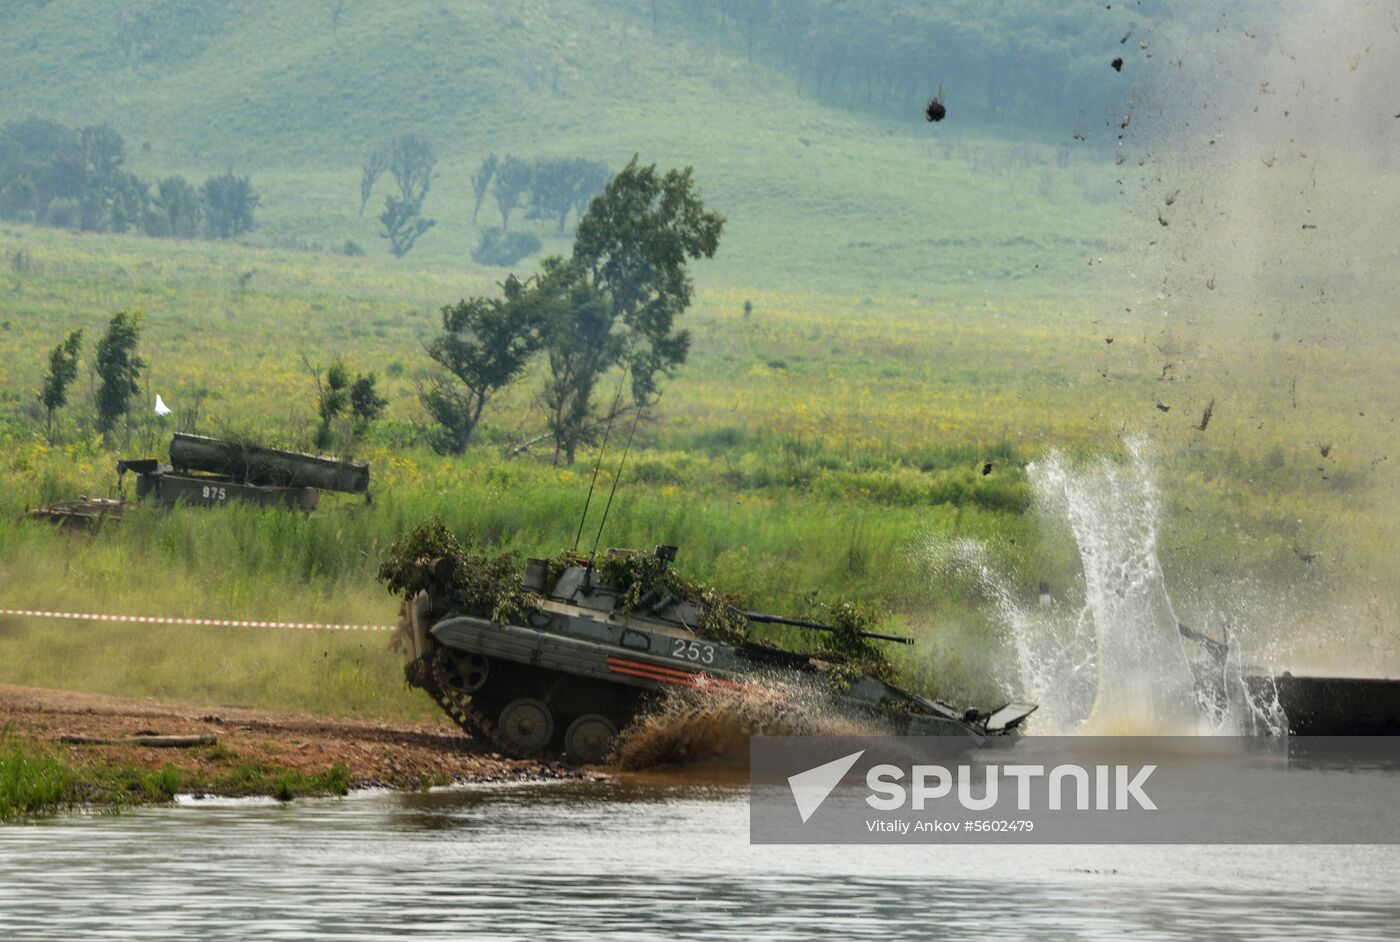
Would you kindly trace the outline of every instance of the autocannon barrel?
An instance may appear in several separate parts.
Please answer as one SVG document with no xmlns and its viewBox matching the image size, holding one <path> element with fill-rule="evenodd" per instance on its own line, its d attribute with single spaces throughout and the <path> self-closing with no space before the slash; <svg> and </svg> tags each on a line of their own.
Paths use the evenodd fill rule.
<svg viewBox="0 0 1400 942">
<path fill-rule="evenodd" d="M 743 610 L 735 610 L 751 622 L 770 624 L 777 624 L 834 633 L 845 630 L 840 628 L 818 622 Z M 914 641 L 911 637 L 871 632 L 860 631 L 855 633 L 859 637 L 913 645 Z"/>
</svg>

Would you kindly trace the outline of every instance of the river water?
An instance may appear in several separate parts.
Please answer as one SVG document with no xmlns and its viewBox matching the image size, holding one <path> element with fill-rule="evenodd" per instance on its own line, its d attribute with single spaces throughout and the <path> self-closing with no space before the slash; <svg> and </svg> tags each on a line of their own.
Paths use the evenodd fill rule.
<svg viewBox="0 0 1400 942">
<path fill-rule="evenodd" d="M 10 939 L 547 939 L 602 938 L 641 939 L 928 939 L 932 938 L 1393 939 L 1400 936 L 1400 846 L 943 846 L 767 847 L 748 844 L 748 791 L 738 782 L 651 778 L 621 781 L 459 789 L 423 794 L 363 793 L 345 799 L 272 802 L 190 802 L 115 816 L 80 816 L 0 829 L 0 936 Z"/>
</svg>

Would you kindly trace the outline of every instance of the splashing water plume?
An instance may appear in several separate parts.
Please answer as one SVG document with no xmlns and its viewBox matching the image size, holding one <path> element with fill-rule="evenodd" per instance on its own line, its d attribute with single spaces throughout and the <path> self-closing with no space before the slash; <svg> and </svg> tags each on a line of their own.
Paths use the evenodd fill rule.
<svg viewBox="0 0 1400 942">
<path fill-rule="evenodd" d="M 986 545 L 967 539 L 929 545 L 929 560 L 937 573 L 974 582 L 1003 619 L 1016 657 L 1017 676 L 1004 678 L 1007 687 L 1042 705 L 1033 725 L 1037 733 L 1056 735 L 1184 735 L 1277 732 L 1283 727 L 1276 704 L 1256 703 L 1246 686 L 1237 651 L 1232 650 L 1224 665 L 1196 664 L 1205 675 L 1215 670 L 1218 692 L 1199 686 L 1180 632 L 1157 552 L 1161 506 L 1144 441 L 1129 441 L 1127 463 L 1104 458 L 1077 467 L 1057 451 L 1028 467 L 1038 511 L 1047 522 L 1066 525 L 1083 569 L 1082 604 L 1024 605 L 1013 588 L 1014 581 L 1000 568 Z"/>
<path fill-rule="evenodd" d="M 1098 735 L 1133 734 L 1185 735 L 1203 732 L 1191 674 L 1157 554 L 1159 499 L 1141 441 L 1129 442 L 1129 463 L 1122 465 L 1103 459 L 1076 471 L 1056 452 L 1028 469 L 1042 508 L 1059 511 L 1070 525 L 1083 567 L 1085 600 L 1095 627 L 1097 676 L 1093 704 L 1078 732 Z"/>
</svg>

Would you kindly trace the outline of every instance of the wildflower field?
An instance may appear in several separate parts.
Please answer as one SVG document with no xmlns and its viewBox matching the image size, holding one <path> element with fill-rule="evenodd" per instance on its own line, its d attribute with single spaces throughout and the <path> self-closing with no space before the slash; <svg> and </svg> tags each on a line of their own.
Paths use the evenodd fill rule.
<svg viewBox="0 0 1400 942">
<path fill-rule="evenodd" d="M 1188 605 L 1192 589 L 1235 581 L 1289 588 L 1297 619 L 1340 605 L 1360 622 L 1393 610 L 1388 587 L 1366 581 L 1386 567 L 1384 489 L 1370 472 L 1385 451 L 1338 399 L 1335 370 L 1375 384 L 1366 397 L 1374 408 L 1387 367 L 1382 353 L 1296 344 L 1223 326 L 1209 346 L 1162 352 L 1163 338 L 1110 315 L 1103 295 L 1046 298 L 975 290 L 865 297 L 753 290 L 704 280 L 687 322 L 694 334 L 693 353 L 638 429 L 601 545 L 678 544 L 683 569 L 771 609 L 802 614 L 819 601 L 850 597 L 879 607 L 922 644 L 898 653 L 909 676 L 951 697 L 995 698 L 1006 644 L 998 618 L 973 586 L 943 579 L 926 565 L 928 541 L 964 537 L 984 542 L 1029 599 L 1041 579 L 1072 587 L 1078 565 L 1071 542 L 1036 514 L 1025 464 L 1055 448 L 1074 455 L 1117 454 L 1124 435 L 1150 439 L 1166 504 L 1163 564 Z M 0 259 L 24 258 L 1 272 L 0 402 L 0 607 L 391 625 L 398 609 L 373 576 L 387 545 L 410 527 L 436 514 L 468 542 L 548 555 L 573 543 L 596 454 L 559 469 L 531 453 L 505 458 L 507 448 L 539 431 L 534 373 L 492 403 L 481 439 L 464 458 L 439 457 L 424 445 L 414 382 L 439 306 L 493 286 L 464 272 L 310 253 L 13 228 L 0 231 Z M 428 716 L 428 702 L 405 691 L 383 634 L 132 626 L 0 619 L 0 681 L 331 713 Z M 137 511 L 121 526 L 79 535 L 16 519 L 27 508 L 64 498 L 112 494 L 117 457 L 161 454 L 176 426 L 306 449 L 315 428 L 315 386 L 303 360 L 322 365 L 336 358 L 379 375 L 391 407 L 356 453 L 372 465 L 374 502 L 328 497 L 313 516 L 240 507 Z M 87 366 L 50 446 L 35 401 L 48 349 L 76 326 L 94 336 L 115 309 L 145 311 L 141 353 L 150 363 L 147 399 L 159 392 L 176 414 L 158 419 L 143 400 L 126 439 L 104 449 L 93 432 Z M 1209 363 L 1213 372 L 1164 382 L 1157 360 Z M 610 489 L 621 451 L 616 440 L 601 464 L 599 493 Z M 584 529 L 584 548 L 595 538 L 600 499 Z M 1197 427 L 1209 401 L 1218 401 L 1206 430 Z M 1334 446 L 1325 462 L 1319 455 L 1320 435 Z"/>
</svg>

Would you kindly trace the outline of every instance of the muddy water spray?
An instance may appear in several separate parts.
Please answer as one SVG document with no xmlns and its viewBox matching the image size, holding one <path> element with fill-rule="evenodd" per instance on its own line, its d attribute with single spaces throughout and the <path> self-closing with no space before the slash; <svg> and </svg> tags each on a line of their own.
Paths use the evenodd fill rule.
<svg viewBox="0 0 1400 942">
<path fill-rule="evenodd" d="M 645 769 L 659 766 L 692 764 L 745 765 L 748 760 L 748 738 L 753 735 L 875 735 L 881 730 L 835 713 L 828 696 L 800 684 L 773 680 L 746 684 L 742 690 L 696 689 L 672 690 L 649 711 L 636 719 L 622 732 L 617 751 L 617 763 L 625 769 Z"/>
</svg>

